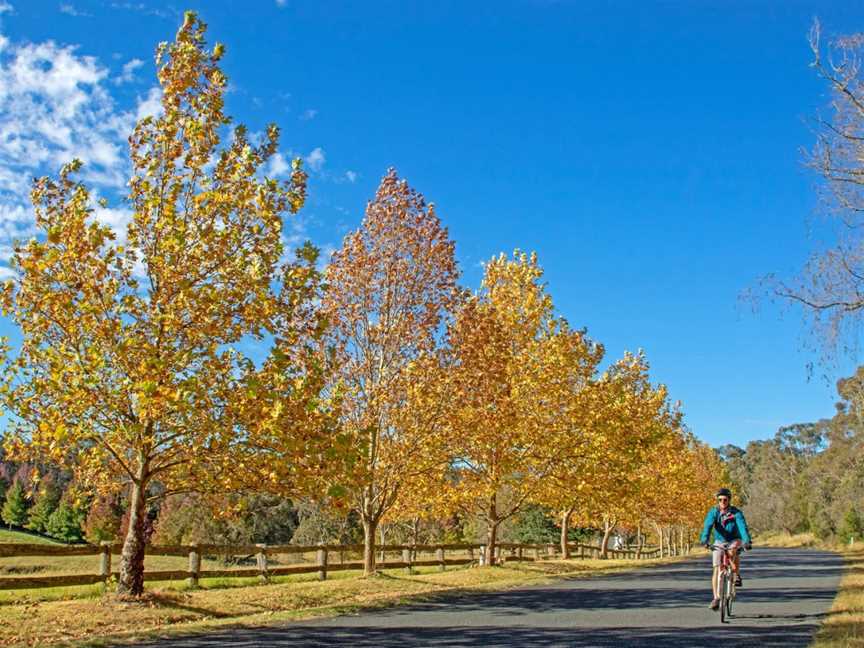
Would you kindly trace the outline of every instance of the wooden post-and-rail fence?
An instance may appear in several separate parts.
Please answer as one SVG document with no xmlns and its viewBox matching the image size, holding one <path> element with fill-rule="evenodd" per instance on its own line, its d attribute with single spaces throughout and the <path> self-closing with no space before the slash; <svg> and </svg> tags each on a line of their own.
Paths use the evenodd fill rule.
<svg viewBox="0 0 864 648">
<path fill-rule="evenodd" d="M 187 570 L 145 570 L 145 581 L 186 580 L 194 588 L 202 578 L 257 577 L 264 583 L 276 576 L 316 573 L 320 580 L 325 580 L 330 571 L 363 570 L 363 560 L 343 560 L 344 553 L 362 553 L 363 545 L 238 545 L 234 546 L 194 544 L 170 546 L 148 545 L 144 554 L 151 556 L 179 556 L 188 558 Z M 0 559 L 27 556 L 57 557 L 99 555 L 99 573 L 87 574 L 0 576 L 0 590 L 86 585 L 108 582 L 119 573 L 113 569 L 113 556 L 121 554 L 122 544 L 104 543 L 94 545 L 0 544 Z M 386 545 L 375 548 L 381 553 L 400 556 L 398 560 L 385 560 L 378 563 L 380 569 L 436 567 L 443 571 L 449 566 L 483 565 L 492 563 L 484 544 L 433 544 L 429 545 Z M 504 543 L 496 545 L 495 564 L 513 561 L 537 561 L 554 558 L 561 552 L 558 544 L 531 544 Z M 236 556 L 254 556 L 255 567 L 228 569 L 202 569 L 202 558 L 207 556 L 219 557 Z M 643 547 L 640 552 L 633 548 L 607 551 L 608 557 L 638 560 L 660 557 L 661 549 Z M 571 558 L 600 558 L 601 547 L 574 543 L 570 547 Z M 272 561 L 270 557 L 278 555 L 299 555 L 302 561 L 302 554 L 315 554 L 315 561 L 286 565 Z M 331 554 L 341 557 L 338 561 L 330 560 Z"/>
</svg>

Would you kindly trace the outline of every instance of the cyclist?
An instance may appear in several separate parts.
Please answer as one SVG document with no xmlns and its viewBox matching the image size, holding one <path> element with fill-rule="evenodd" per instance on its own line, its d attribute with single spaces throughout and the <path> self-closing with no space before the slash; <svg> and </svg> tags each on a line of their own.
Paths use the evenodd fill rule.
<svg viewBox="0 0 864 648">
<path fill-rule="evenodd" d="M 719 568 L 722 556 L 722 551 L 734 549 L 733 570 L 735 574 L 735 586 L 739 588 L 742 584 L 740 573 L 740 556 L 738 550 L 742 544 L 749 550 L 751 546 L 751 539 L 743 513 L 735 507 L 731 506 L 731 491 L 727 488 L 721 488 L 716 494 L 717 506 L 711 508 L 707 513 L 699 542 L 710 549 L 710 538 L 713 530 L 716 545 L 724 548 L 715 548 L 713 552 L 713 566 L 712 585 L 713 597 L 710 607 L 716 610 L 719 605 Z"/>
</svg>

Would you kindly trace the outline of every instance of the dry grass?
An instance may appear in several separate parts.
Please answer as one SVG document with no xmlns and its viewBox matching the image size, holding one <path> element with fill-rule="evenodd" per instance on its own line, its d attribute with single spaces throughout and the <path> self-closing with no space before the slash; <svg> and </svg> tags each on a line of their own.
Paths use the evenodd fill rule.
<svg viewBox="0 0 864 648">
<path fill-rule="evenodd" d="M 856 549 L 846 546 L 842 552 L 846 562 L 845 568 L 839 591 L 828 616 L 816 636 L 812 645 L 813 648 L 831 648 L 860 647 L 864 646 L 864 547 L 859 545 Z"/>
<path fill-rule="evenodd" d="M 497 568 L 462 568 L 408 575 L 405 570 L 392 570 L 377 578 L 345 577 L 324 582 L 304 581 L 236 588 L 203 589 L 186 591 L 152 587 L 144 603 L 123 602 L 110 595 L 58 601 L 40 601 L 24 598 L 0 606 L 0 646 L 100 645 L 108 641 L 130 641 L 150 636 L 203 631 L 224 625 L 259 625 L 294 619 L 340 613 L 356 609 L 396 604 L 401 601 L 426 597 L 447 591 L 503 589 L 560 576 L 577 577 L 631 568 L 659 561 L 571 560 L 521 564 Z"/>
<path fill-rule="evenodd" d="M 833 550 L 838 549 L 834 545 L 818 539 L 811 533 L 806 533 L 792 534 L 781 532 L 772 532 L 761 534 L 754 538 L 754 544 L 761 546 L 788 548 L 810 547 L 827 548 Z"/>
</svg>

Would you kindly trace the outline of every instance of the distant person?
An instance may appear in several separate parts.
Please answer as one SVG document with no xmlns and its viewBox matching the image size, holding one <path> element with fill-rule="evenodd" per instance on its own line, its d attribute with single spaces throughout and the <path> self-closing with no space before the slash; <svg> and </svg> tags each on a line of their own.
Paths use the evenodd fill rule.
<svg viewBox="0 0 864 648">
<path fill-rule="evenodd" d="M 713 596 L 710 607 L 716 611 L 720 603 L 719 590 L 719 568 L 724 550 L 734 550 L 733 567 L 736 587 L 742 587 L 742 580 L 740 574 L 740 555 L 739 550 L 742 545 L 749 550 L 751 546 L 751 539 L 743 513 L 735 507 L 731 506 L 731 491 L 726 488 L 721 488 L 716 494 L 717 504 L 707 512 L 699 542 L 711 549 L 710 539 L 713 530 L 714 538 L 712 588 Z"/>
</svg>

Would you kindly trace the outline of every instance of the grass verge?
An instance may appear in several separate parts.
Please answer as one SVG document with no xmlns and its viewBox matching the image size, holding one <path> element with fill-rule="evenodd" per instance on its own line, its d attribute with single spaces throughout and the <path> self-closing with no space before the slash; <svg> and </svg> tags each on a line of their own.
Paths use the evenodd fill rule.
<svg viewBox="0 0 864 648">
<path fill-rule="evenodd" d="M 199 632 L 227 626 L 254 626 L 392 605 L 455 591 L 478 591 L 506 589 L 559 577 L 582 577 L 667 561 L 586 560 L 546 561 L 494 568 L 461 568 L 408 575 L 405 570 L 391 570 L 376 578 L 344 578 L 325 581 L 294 582 L 223 589 L 174 590 L 151 587 L 145 601 L 138 603 L 128 603 L 111 596 L 54 601 L 21 600 L 0 606 L 0 646 L 46 646 L 50 645 L 101 646 L 109 642 L 132 642 L 145 638 Z"/>
</svg>

